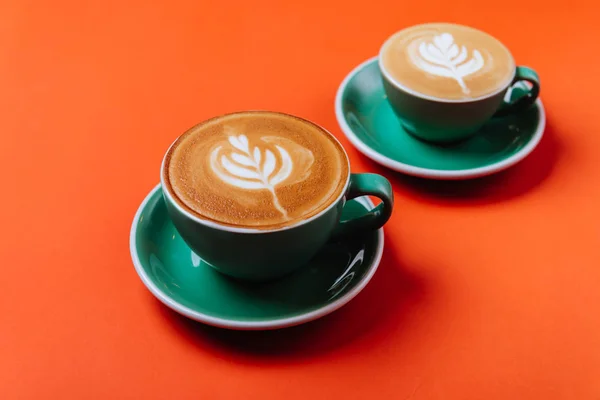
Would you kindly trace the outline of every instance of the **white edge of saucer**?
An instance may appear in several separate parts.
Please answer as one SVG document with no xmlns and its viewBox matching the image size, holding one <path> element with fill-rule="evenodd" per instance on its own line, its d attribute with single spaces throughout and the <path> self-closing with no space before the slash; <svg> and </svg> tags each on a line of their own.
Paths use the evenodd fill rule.
<svg viewBox="0 0 600 400">
<path fill-rule="evenodd" d="M 318 319 L 337 310 L 345 305 L 363 290 L 372 278 L 379 266 L 382 257 L 384 245 L 384 237 L 383 228 L 378 229 L 378 244 L 373 261 L 366 275 L 348 292 L 338 299 L 324 307 L 295 317 L 276 319 L 268 321 L 240 321 L 215 317 L 198 312 L 175 301 L 158 288 L 146 274 L 141 264 L 137 251 L 136 241 L 137 227 L 143 211 L 154 194 L 160 189 L 161 185 L 159 184 L 153 188 L 140 205 L 135 215 L 130 232 L 130 251 L 135 270 L 148 290 L 163 304 L 177 312 L 193 320 L 217 327 L 238 330 L 269 330 L 295 326 Z M 375 208 L 373 203 L 367 196 L 354 199 L 369 209 Z"/>
<path fill-rule="evenodd" d="M 442 180 L 454 180 L 469 179 L 486 176 L 506 169 L 518 163 L 530 154 L 538 145 L 544 133 L 546 122 L 545 110 L 539 97 L 536 101 L 540 113 L 537 129 L 530 141 L 519 151 L 506 159 L 487 166 L 469 169 L 457 170 L 440 170 L 418 167 L 400 162 L 385 156 L 376 151 L 361 141 L 354 133 L 347 123 L 342 110 L 342 99 L 343 93 L 350 80 L 363 69 L 370 64 L 377 61 L 378 55 L 363 62 L 353 69 L 344 79 L 340 85 L 336 94 L 335 103 L 335 110 L 336 118 L 343 133 L 357 150 L 374 161 L 391 169 L 405 174 L 423 178 L 430 178 Z"/>
</svg>

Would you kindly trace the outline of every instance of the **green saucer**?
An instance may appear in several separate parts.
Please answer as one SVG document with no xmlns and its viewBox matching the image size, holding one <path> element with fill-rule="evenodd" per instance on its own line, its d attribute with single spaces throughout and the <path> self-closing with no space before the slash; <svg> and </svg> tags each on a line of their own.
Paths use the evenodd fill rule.
<svg viewBox="0 0 600 400">
<path fill-rule="evenodd" d="M 376 56 L 355 68 L 343 81 L 338 90 L 335 103 L 336 116 L 341 129 L 355 147 L 362 153 L 373 160 L 389 168 L 407 174 L 426 178 L 443 179 L 466 179 L 488 175 L 509 168 L 529 155 L 542 139 L 545 125 L 545 114 L 541 100 L 537 100 L 535 106 L 522 113 L 492 120 L 470 139 L 451 145 L 436 145 L 419 140 L 405 131 L 387 101 L 382 82 Z M 524 87 L 514 87 L 506 96 L 519 96 Z"/>
<path fill-rule="evenodd" d="M 219 327 L 246 330 L 275 329 L 301 324 L 324 316 L 342 307 L 358 294 L 368 283 L 377 269 L 383 252 L 383 229 L 326 245 L 311 262 L 285 278 L 266 283 L 249 283 L 229 278 L 207 265 L 189 249 L 177 232 L 167 214 L 159 184 L 148 195 L 140 206 L 135 216 L 130 233 L 130 251 L 135 268 L 142 281 L 154 296 L 168 307 L 185 316 L 200 322 Z M 361 215 L 374 207 L 368 196 L 346 202 L 342 219 Z"/>
</svg>

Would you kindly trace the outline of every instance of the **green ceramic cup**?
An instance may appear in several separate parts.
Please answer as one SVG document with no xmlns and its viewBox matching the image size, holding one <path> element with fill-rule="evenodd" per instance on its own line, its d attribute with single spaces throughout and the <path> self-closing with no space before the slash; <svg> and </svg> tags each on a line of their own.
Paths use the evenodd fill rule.
<svg viewBox="0 0 600 400">
<path fill-rule="evenodd" d="M 475 135 L 480 128 L 491 119 L 526 110 L 533 105 L 539 95 L 540 83 L 538 75 L 533 69 L 523 66 L 515 66 L 512 80 L 492 93 L 484 96 L 472 99 L 458 100 L 445 99 L 428 96 L 411 90 L 397 82 L 385 68 L 381 60 L 387 41 L 381 47 L 379 58 L 379 68 L 381 73 L 384 89 L 391 107 L 406 130 L 418 138 L 431 142 L 446 143 L 459 141 Z M 509 102 L 504 99 L 507 92 L 514 84 L 522 81 L 529 82 L 531 87 L 520 97 Z"/>
<path fill-rule="evenodd" d="M 250 281 L 265 281 L 285 276 L 308 262 L 329 240 L 346 235 L 356 235 L 362 232 L 381 228 L 391 216 L 394 201 L 392 187 L 388 180 L 380 175 L 368 173 L 354 174 L 348 172 L 344 189 L 325 209 L 316 215 L 292 225 L 272 230 L 262 230 L 228 226 L 202 219 L 184 209 L 178 204 L 165 181 L 166 166 L 164 157 L 161 168 L 161 182 L 163 189 L 163 195 L 168 213 L 180 235 L 192 250 L 215 269 L 229 276 Z M 371 195 L 382 199 L 381 203 L 365 215 L 349 220 L 340 221 L 344 204 L 349 200 L 364 195 Z M 322 127 L 324 134 L 332 135 Z"/>
</svg>

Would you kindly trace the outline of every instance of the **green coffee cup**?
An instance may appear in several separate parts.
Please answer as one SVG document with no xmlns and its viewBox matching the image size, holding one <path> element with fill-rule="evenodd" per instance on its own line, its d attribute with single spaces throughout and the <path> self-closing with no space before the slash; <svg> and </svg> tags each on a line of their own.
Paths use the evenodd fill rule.
<svg viewBox="0 0 600 400">
<path fill-rule="evenodd" d="M 345 169 L 346 173 L 341 182 L 345 182 L 341 191 L 317 214 L 289 225 L 274 229 L 257 229 L 220 223 L 198 215 L 185 207 L 177 199 L 177 195 L 170 184 L 167 169 L 169 151 L 166 152 L 161 168 L 161 182 L 168 213 L 180 235 L 192 250 L 196 254 L 217 270 L 232 277 L 254 281 L 266 281 L 284 276 L 305 264 L 332 238 L 357 234 L 362 232 L 381 228 L 389 219 L 393 209 L 393 192 L 389 181 L 381 175 L 367 173 L 351 174 L 349 166 Z M 348 200 L 365 195 L 371 195 L 382 199 L 380 204 L 363 216 L 347 221 L 340 221 L 344 205 Z M 324 135 L 328 135 L 339 144 L 333 136 L 323 128 L 319 127 Z M 346 163 L 348 158 L 341 145 L 339 145 Z"/>
<path fill-rule="evenodd" d="M 530 107 L 537 99 L 540 89 L 539 76 L 533 69 L 523 66 L 516 66 L 513 57 L 507 48 L 495 38 L 484 32 L 462 25 L 443 23 L 433 23 L 413 26 L 400 31 L 389 37 L 380 48 L 379 64 L 385 92 L 390 105 L 408 132 L 421 139 L 432 142 L 452 142 L 465 139 L 475 134 L 491 119 L 522 111 Z M 518 82 L 529 82 L 528 89 L 520 98 L 508 101 L 507 91 Z"/>
</svg>

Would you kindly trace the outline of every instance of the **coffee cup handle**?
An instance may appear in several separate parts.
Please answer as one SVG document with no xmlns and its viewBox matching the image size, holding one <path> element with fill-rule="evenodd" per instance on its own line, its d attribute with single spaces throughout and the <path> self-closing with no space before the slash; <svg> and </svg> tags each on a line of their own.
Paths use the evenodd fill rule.
<svg viewBox="0 0 600 400">
<path fill-rule="evenodd" d="M 341 220 L 333 234 L 334 239 L 338 237 L 381 228 L 389 219 L 392 213 L 394 198 L 392 186 L 386 178 L 378 174 L 366 173 L 358 173 L 356 174 L 351 174 L 349 187 L 346 196 L 346 200 L 350 200 L 354 198 L 366 195 L 371 195 L 379 198 L 383 201 L 377 206 L 365 214 L 361 216 L 347 220 Z"/>
<path fill-rule="evenodd" d="M 539 95 L 540 87 L 539 76 L 533 69 L 523 66 L 517 66 L 515 76 L 511 84 L 509 90 L 516 84 L 523 81 L 529 82 L 533 87 L 528 88 L 526 92 L 514 100 L 512 98 L 508 101 L 505 100 L 500 108 L 494 115 L 494 117 L 501 117 L 522 111 L 530 107 L 536 100 Z"/>
</svg>

